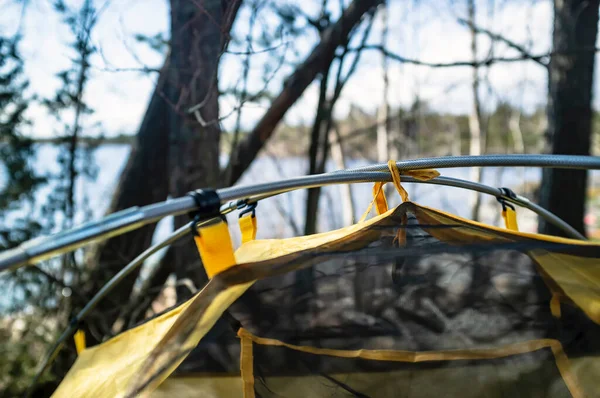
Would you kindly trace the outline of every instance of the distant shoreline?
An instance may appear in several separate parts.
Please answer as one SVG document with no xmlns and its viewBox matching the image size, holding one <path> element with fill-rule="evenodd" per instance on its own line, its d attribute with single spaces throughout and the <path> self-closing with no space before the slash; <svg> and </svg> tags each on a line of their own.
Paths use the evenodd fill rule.
<svg viewBox="0 0 600 398">
<path fill-rule="evenodd" d="M 135 142 L 136 136 L 134 135 L 118 135 L 120 136 L 108 137 L 82 137 L 78 138 L 79 144 L 84 145 L 94 145 L 117 144 L 124 144 L 131 145 Z M 37 138 L 32 140 L 34 144 L 48 144 L 59 145 L 65 143 L 70 137 L 54 137 L 50 138 Z"/>
</svg>

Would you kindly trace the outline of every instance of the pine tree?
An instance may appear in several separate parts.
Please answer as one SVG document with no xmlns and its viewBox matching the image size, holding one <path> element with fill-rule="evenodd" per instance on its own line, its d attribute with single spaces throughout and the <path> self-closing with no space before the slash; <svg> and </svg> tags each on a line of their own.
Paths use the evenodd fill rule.
<svg viewBox="0 0 600 398">
<path fill-rule="evenodd" d="M 26 97 L 28 82 L 24 76 L 24 64 L 18 52 L 19 37 L 0 36 L 0 251 L 17 245 L 38 235 L 42 228 L 31 211 L 34 207 L 34 193 L 45 181 L 34 172 L 33 162 L 35 154 L 34 144 L 24 131 L 28 124 L 26 114 L 31 98 Z M 34 374 L 36 363 L 32 350 L 40 349 L 38 330 L 26 330 L 23 325 L 29 325 L 28 314 L 19 318 L 12 316 L 3 317 L 0 327 L 0 390 L 7 396 L 16 396 L 26 388 L 26 384 Z M 17 313 L 23 314 L 23 309 L 32 295 L 32 291 L 40 292 L 35 286 L 41 286 L 47 281 L 44 276 L 32 270 L 25 270 L 9 274 L 5 274 L 0 277 L 0 289 L 2 296 L 0 303 L 0 313 L 13 315 Z"/>
<path fill-rule="evenodd" d="M 23 75 L 23 62 L 18 53 L 18 38 L 0 37 L 0 250 L 13 247 L 37 234 L 40 229 L 40 224 L 30 217 L 31 212 L 27 211 L 33 204 L 33 194 L 36 188 L 43 182 L 42 178 L 36 175 L 33 169 L 34 146 L 32 140 L 24 134 L 23 129 L 28 123 L 25 117 L 25 113 L 28 107 L 28 100 L 24 94 L 28 86 L 28 82 Z M 20 208 L 18 218 L 10 215 Z"/>
</svg>

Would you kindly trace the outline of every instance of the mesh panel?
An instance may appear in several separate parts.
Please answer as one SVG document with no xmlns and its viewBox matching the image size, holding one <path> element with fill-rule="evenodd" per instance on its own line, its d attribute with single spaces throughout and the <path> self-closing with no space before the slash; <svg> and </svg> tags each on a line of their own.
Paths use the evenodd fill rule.
<svg viewBox="0 0 600 398">
<path fill-rule="evenodd" d="M 455 350 L 501 350 L 530 342 L 549 341 L 553 344 L 530 350 L 479 357 L 469 356 L 453 360 L 401 361 L 378 360 L 371 358 L 343 358 L 285 347 L 253 344 L 252 371 L 255 382 L 252 391 L 258 396 L 467 396 L 579 396 L 580 387 L 562 350 L 572 359 L 583 358 L 598 362 L 600 328 L 562 291 L 563 281 L 552 280 L 540 262 L 567 255 L 584 275 L 598 265 L 599 247 L 578 245 L 563 241 L 523 235 L 463 222 L 443 214 L 408 203 L 369 226 L 320 245 L 303 249 L 302 241 L 295 241 L 299 248 L 284 255 L 271 256 L 265 251 L 266 260 L 236 266 L 216 276 L 198 296 L 193 316 L 182 323 L 181 332 L 172 334 L 159 351 L 165 360 L 182 357 L 186 340 L 202 315 L 208 311 L 216 298 L 234 286 L 256 281 L 225 313 L 227 318 L 222 318 L 179 368 L 187 371 L 231 373 L 231 369 L 239 369 L 239 341 L 233 337 L 233 330 L 241 327 L 258 337 L 313 349 L 406 351 L 413 354 Z M 595 385 L 588 383 L 582 388 L 592 397 L 597 391 Z M 558 297 L 559 313 L 552 314 L 550 302 Z M 594 295 L 599 288 L 590 283 L 585 288 Z M 148 373 L 144 377 L 154 378 L 158 373 Z M 275 250 L 267 244 L 260 250 Z"/>
<path fill-rule="evenodd" d="M 254 390 L 257 397 L 415 397 L 565 397 L 570 395 L 557 367 L 551 350 L 547 348 L 528 353 L 495 359 L 454 361 L 435 361 L 424 363 L 409 363 L 341 358 L 311 354 L 286 348 L 254 344 L 253 351 Z M 272 362 L 272 358 L 285 358 L 285 361 Z"/>
<path fill-rule="evenodd" d="M 550 311 L 550 294 L 530 257 L 515 249 L 498 249 L 494 246 L 469 250 L 460 250 L 439 241 L 414 224 L 408 228 L 406 247 L 398 247 L 397 228 L 380 229 L 381 238 L 361 249 L 330 254 L 322 261 L 310 268 L 259 281 L 230 310 L 243 326 L 258 336 L 273 338 L 296 344 L 343 349 L 394 349 L 420 351 L 485 347 L 556 336 L 556 322 Z"/>
</svg>

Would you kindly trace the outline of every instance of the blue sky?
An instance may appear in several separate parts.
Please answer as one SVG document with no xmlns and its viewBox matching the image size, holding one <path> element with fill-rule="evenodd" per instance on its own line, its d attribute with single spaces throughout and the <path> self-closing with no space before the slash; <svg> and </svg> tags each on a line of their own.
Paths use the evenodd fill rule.
<svg viewBox="0 0 600 398">
<path fill-rule="evenodd" d="M 136 132 L 157 76 L 146 76 L 136 72 L 114 72 L 109 69 L 143 66 L 158 67 L 162 64 L 162 55 L 135 41 L 133 36 L 140 33 L 150 35 L 168 31 L 168 3 L 164 0 L 112 0 L 103 13 L 92 40 L 102 52 L 94 57 L 92 77 L 84 97 L 96 112 L 86 123 L 101 122 L 106 135 Z M 455 21 L 457 17 L 465 17 L 465 7 L 458 1 L 426 1 L 391 0 L 388 47 L 393 51 L 404 56 L 434 62 L 449 62 L 470 59 L 469 32 Z M 70 38 L 68 30 L 53 11 L 47 0 L 30 0 L 24 20 L 21 51 L 26 63 L 26 72 L 31 84 L 31 90 L 43 96 L 51 96 L 59 84 L 54 74 L 69 65 L 70 51 L 66 45 Z M 391 61 L 389 70 L 391 87 L 390 104 L 408 106 L 417 95 L 436 110 L 455 113 L 469 112 L 472 99 L 469 86 L 470 68 L 435 69 L 399 64 Z M 477 17 L 479 25 L 502 34 L 519 43 L 530 43 L 531 53 L 542 53 L 549 50 L 552 24 L 552 10 L 550 1 L 508 1 L 482 2 Z M 505 100 L 529 110 L 544 104 L 546 99 L 546 72 L 534 62 L 495 65 L 486 73 L 490 84 L 481 90 L 486 106 L 491 107 L 499 100 Z M 337 116 L 342 117 L 353 103 L 372 112 L 382 104 L 382 64 L 380 55 L 372 52 L 365 54 L 354 76 L 347 85 L 336 110 Z M 290 123 L 310 122 L 317 99 L 317 85 L 313 84 L 285 118 Z M 220 84 L 222 89 L 236 84 L 241 72 L 241 56 L 228 55 L 223 58 L 220 74 Z M 20 7 L 11 0 L 0 0 L 0 28 L 5 34 L 14 32 L 18 26 Z M 35 106 L 29 111 L 33 122 L 30 134 L 40 137 L 51 136 L 56 125 L 42 108 Z M 291 63 L 303 59 L 314 45 L 317 38 L 313 33 L 291 43 L 285 60 Z M 244 127 L 250 128 L 264 112 L 269 102 L 263 101 L 245 106 L 242 119 Z M 262 85 L 261 79 L 264 63 L 269 60 L 269 54 L 253 56 L 251 72 L 251 89 L 258 90 Z M 286 64 L 269 83 L 268 90 L 276 93 L 292 69 Z M 221 115 L 228 115 L 237 104 L 235 97 L 225 96 L 221 100 Z M 234 28 L 243 35 L 248 27 L 248 11 L 243 9 Z M 369 39 L 369 43 L 379 43 L 382 24 L 378 18 Z M 499 56 L 515 56 L 515 52 L 502 45 L 495 45 L 495 54 Z M 479 43 L 481 58 L 489 52 L 489 40 L 481 36 Z M 317 11 L 319 1 L 313 0 L 300 3 L 311 12 Z M 273 27 L 277 20 L 264 11 L 262 22 Z M 224 128 L 231 129 L 235 118 L 231 117 L 223 121 Z M 489 4 L 494 4 L 493 13 Z"/>
</svg>

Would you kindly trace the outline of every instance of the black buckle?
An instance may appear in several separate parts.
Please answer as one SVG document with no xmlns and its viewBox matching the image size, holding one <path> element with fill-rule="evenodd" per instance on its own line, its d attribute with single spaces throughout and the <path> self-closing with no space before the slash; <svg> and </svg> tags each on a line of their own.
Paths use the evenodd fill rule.
<svg viewBox="0 0 600 398">
<path fill-rule="evenodd" d="M 191 226 L 192 235 L 199 236 L 195 226 L 201 221 L 222 215 L 221 214 L 220 210 L 221 202 L 220 198 L 215 190 L 209 189 L 200 189 L 188 193 L 188 195 L 192 197 L 196 205 L 196 209 L 188 213 L 189 217 L 193 220 Z"/>
<path fill-rule="evenodd" d="M 246 208 L 239 213 L 239 218 L 241 218 L 246 214 L 251 213 L 251 217 L 255 219 L 256 213 L 257 202 L 254 203 L 248 204 L 246 202 L 245 206 Z"/>
<path fill-rule="evenodd" d="M 515 209 L 514 205 L 507 201 L 504 197 L 507 197 L 512 199 L 516 199 L 517 195 L 511 189 L 504 187 L 498 189 L 502 192 L 502 196 L 497 196 L 496 198 L 498 201 L 502 206 L 502 210 L 504 211 L 508 208 L 513 209 L 511 210 L 515 211 Z"/>
</svg>

